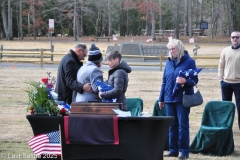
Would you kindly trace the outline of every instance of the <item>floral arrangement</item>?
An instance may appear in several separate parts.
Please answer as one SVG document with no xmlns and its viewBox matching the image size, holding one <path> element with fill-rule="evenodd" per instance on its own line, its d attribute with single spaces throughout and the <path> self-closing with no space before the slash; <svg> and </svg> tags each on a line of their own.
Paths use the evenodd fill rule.
<svg viewBox="0 0 240 160">
<path fill-rule="evenodd" d="M 32 81 L 32 80 L 25 82 L 28 86 L 25 92 L 27 92 L 29 100 L 29 104 L 27 110 L 30 111 L 30 114 L 41 115 L 55 115 L 59 116 L 64 115 L 68 115 L 70 112 L 71 106 L 63 101 L 59 101 L 58 99 L 58 95 L 54 90 L 54 86 L 56 82 L 56 78 L 52 77 L 51 76 L 51 72 L 47 72 L 48 77 L 46 78 L 42 78 L 41 82 Z"/>
</svg>

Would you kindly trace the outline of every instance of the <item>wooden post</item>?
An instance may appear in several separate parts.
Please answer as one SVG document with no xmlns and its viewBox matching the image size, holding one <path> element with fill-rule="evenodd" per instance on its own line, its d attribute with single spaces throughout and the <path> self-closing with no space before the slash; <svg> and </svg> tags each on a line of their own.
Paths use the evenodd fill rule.
<svg viewBox="0 0 240 160">
<path fill-rule="evenodd" d="M 41 57 L 40 61 L 41 59 L 40 65 L 42 69 L 43 67 L 43 49 L 41 47 L 41 52 L 40 59 Z"/>
<path fill-rule="evenodd" d="M 51 45 L 51 52 L 54 52 L 54 45 Z M 51 54 L 51 61 L 53 61 L 53 54 Z"/>
<path fill-rule="evenodd" d="M 3 51 L 3 45 L 1 45 L 0 50 L 1 51 Z M 2 53 L 0 53 L 0 59 L 2 59 Z"/>
</svg>

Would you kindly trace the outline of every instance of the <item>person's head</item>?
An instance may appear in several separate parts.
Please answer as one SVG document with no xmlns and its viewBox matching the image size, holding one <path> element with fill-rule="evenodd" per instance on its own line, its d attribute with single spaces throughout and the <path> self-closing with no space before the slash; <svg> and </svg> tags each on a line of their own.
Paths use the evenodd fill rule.
<svg viewBox="0 0 240 160">
<path fill-rule="evenodd" d="M 99 67 L 101 67 L 101 63 L 103 59 L 102 56 L 102 54 L 99 48 L 93 43 L 92 43 L 89 49 L 89 52 L 88 61 L 92 61 L 94 63 Z"/>
<path fill-rule="evenodd" d="M 77 44 L 74 48 L 74 52 L 76 53 L 80 60 L 84 60 L 87 55 L 88 51 L 87 46 L 85 44 L 81 43 Z"/>
<path fill-rule="evenodd" d="M 114 68 L 115 67 L 120 63 L 122 56 L 117 50 L 112 50 L 114 51 L 110 51 L 107 55 L 108 64 L 110 68 Z"/>
<path fill-rule="evenodd" d="M 182 42 L 181 41 L 176 39 L 173 39 L 168 42 L 167 46 L 169 50 L 169 57 L 173 59 L 173 58 L 176 59 L 177 57 L 178 62 L 184 54 L 184 51 L 185 49 Z"/>
<path fill-rule="evenodd" d="M 240 32 L 238 31 L 233 31 L 231 34 L 231 42 L 233 46 L 237 47 L 240 43 Z"/>
<path fill-rule="evenodd" d="M 103 59 L 102 55 L 100 51 L 101 50 L 96 50 L 94 51 L 89 51 L 88 60 L 89 61 L 90 61 L 94 63 L 99 67 L 101 67 L 101 63 Z"/>
</svg>

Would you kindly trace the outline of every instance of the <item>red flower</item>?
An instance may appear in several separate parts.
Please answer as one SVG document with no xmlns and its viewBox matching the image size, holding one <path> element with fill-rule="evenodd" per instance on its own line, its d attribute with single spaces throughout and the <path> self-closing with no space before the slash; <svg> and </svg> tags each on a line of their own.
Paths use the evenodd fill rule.
<svg viewBox="0 0 240 160">
<path fill-rule="evenodd" d="M 46 84 L 47 82 L 48 84 L 48 78 L 42 78 L 42 82 Z"/>
<path fill-rule="evenodd" d="M 62 108 L 60 112 L 63 114 L 66 114 L 66 112 L 65 108 Z"/>
<path fill-rule="evenodd" d="M 34 110 L 32 110 L 31 109 L 30 114 L 34 114 Z"/>
</svg>

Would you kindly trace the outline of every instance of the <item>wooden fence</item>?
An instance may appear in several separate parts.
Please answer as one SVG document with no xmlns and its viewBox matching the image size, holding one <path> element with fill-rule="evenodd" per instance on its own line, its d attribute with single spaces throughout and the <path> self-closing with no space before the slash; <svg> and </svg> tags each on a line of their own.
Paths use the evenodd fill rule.
<svg viewBox="0 0 240 160">
<path fill-rule="evenodd" d="M 45 49 L 38 49 L 38 51 L 4 51 L 0 50 L 0 62 L 16 62 L 35 63 L 40 63 L 40 67 L 43 68 L 43 64 L 58 64 L 63 56 L 67 54 L 66 53 L 62 53 L 50 52 Z M 144 58 L 155 59 L 159 59 L 159 63 L 138 62 L 132 63 L 134 62 L 129 62 L 127 63 L 131 66 L 158 66 L 160 67 L 160 71 L 162 71 L 162 69 L 165 65 L 165 60 L 169 59 L 168 58 L 167 56 L 162 56 L 164 55 L 160 53 L 160 55 L 158 56 L 150 56 L 130 55 L 122 55 L 123 58 Z M 218 56 L 192 56 L 193 59 L 198 60 L 196 59 L 209 60 L 213 59 L 217 60 L 221 57 Z M 216 68 L 219 66 L 216 64 L 210 64 L 198 65 L 196 62 L 197 66 L 197 67 L 204 68 Z M 102 64 L 107 64 L 107 62 L 103 60 Z"/>
</svg>

